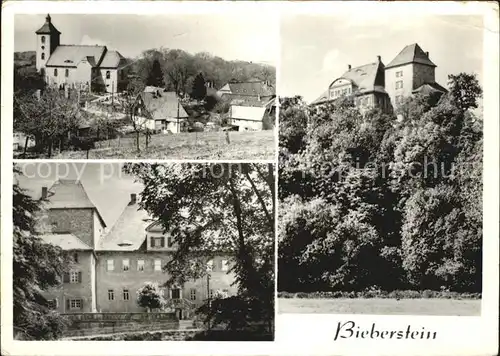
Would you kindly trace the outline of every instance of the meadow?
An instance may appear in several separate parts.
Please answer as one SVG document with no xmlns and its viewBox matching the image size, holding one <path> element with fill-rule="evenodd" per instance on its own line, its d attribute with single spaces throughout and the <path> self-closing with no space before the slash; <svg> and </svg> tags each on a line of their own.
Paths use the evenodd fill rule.
<svg viewBox="0 0 500 356">
<path fill-rule="evenodd" d="M 448 316 L 479 316 L 481 313 L 481 300 L 477 299 L 446 299 L 442 298 L 408 299 L 370 298 L 365 299 L 359 298 L 339 298 L 327 299 L 323 298 L 319 299 L 307 298 L 278 298 L 278 313 L 307 313 L 312 314 L 316 313 L 327 314 L 362 314 L 385 315 L 425 315 Z"/>
<path fill-rule="evenodd" d="M 275 135 L 274 130 L 261 131 L 228 132 L 229 143 L 225 132 L 198 132 L 173 134 L 167 135 L 163 134 L 153 135 L 148 148 L 144 148 L 145 138 L 141 135 L 140 142 L 141 151 L 137 151 L 134 137 L 121 138 L 105 141 L 96 142 L 96 148 L 89 151 L 88 159 L 135 159 L 139 158 L 154 159 L 202 159 L 233 160 L 245 159 L 258 160 L 273 160 L 275 155 Z M 57 159 L 87 159 L 87 151 L 63 151 L 53 157 Z"/>
</svg>

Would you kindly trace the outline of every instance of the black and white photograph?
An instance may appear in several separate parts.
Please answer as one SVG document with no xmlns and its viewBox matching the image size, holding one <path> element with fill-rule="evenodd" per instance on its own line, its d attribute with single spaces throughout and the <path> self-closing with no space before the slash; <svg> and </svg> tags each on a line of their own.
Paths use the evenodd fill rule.
<svg viewBox="0 0 500 356">
<path fill-rule="evenodd" d="M 175 341 L 185 340 L 252 341 L 273 341 L 275 288 L 274 279 L 274 206 L 275 168 L 273 164 L 248 163 L 220 164 L 73 163 L 19 163 L 14 166 L 13 198 L 13 333 L 16 340 L 152 340 Z"/>
<path fill-rule="evenodd" d="M 353 16 L 292 15 L 283 17 L 281 29 L 279 164 L 279 225 L 278 284 L 280 313 L 304 313 L 481 316 L 483 223 L 483 72 L 483 25 L 481 16 L 401 16 L 357 14 Z"/>
<path fill-rule="evenodd" d="M 269 14 L 248 13 L 243 16 L 229 16 L 213 14 L 151 15 L 60 14 L 16 15 L 14 25 L 14 109 L 13 158 L 96 159 L 275 159 L 276 83 L 275 55 L 276 51 L 277 24 Z"/>
</svg>

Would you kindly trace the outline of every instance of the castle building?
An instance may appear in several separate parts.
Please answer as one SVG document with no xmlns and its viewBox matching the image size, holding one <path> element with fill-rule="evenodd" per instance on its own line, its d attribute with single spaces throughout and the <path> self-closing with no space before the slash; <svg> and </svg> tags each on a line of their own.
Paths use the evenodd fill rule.
<svg viewBox="0 0 500 356">
<path fill-rule="evenodd" d="M 97 208 L 88 197 L 81 182 L 70 180 L 57 180 L 50 189 L 42 188 L 42 198 L 46 206 L 45 220 L 50 231 L 41 236 L 45 241 L 60 247 L 68 252 L 72 259 L 69 272 L 63 276 L 62 286 L 50 289 L 45 295 L 55 309 L 61 313 L 104 312 L 145 312 L 137 303 L 137 291 L 147 282 L 155 282 L 161 285 L 168 279 L 168 274 L 162 271 L 166 263 L 171 260 L 177 246 L 173 237 L 166 233 L 160 223 L 150 218 L 146 212 L 139 208 L 136 193 L 131 194 L 129 202 L 124 208 L 116 223 L 108 229 Z M 231 295 L 236 294 L 236 287 L 231 285 L 234 280 L 234 275 L 228 272 L 231 268 L 230 255 L 211 252 L 209 257 L 201 256 L 211 271 L 208 278 L 203 278 L 187 281 L 185 284 L 162 289 L 163 295 L 171 309 L 182 319 L 191 317 L 195 308 L 202 304 L 205 300 L 214 296 L 216 291 Z"/>
<path fill-rule="evenodd" d="M 343 75 L 332 82 L 326 91 L 313 101 L 311 105 L 320 105 L 334 100 L 345 95 L 353 95 L 355 99 L 355 104 L 359 107 L 361 112 L 376 108 L 384 112 L 392 112 L 398 105 L 402 103 L 404 98 L 418 93 L 425 94 L 436 93 L 440 95 L 448 91 L 435 81 L 435 70 L 436 66 L 429 58 L 429 53 L 423 51 L 417 43 L 406 46 L 386 67 L 382 62 L 381 57 L 377 56 L 376 62 L 353 68 L 349 65 L 347 70 Z"/>
<path fill-rule="evenodd" d="M 36 68 L 44 77 L 48 85 L 61 87 L 82 88 L 87 90 L 114 93 L 120 91 L 126 87 L 128 70 L 127 61 L 118 51 L 108 50 L 106 46 L 94 45 L 60 45 L 61 32 L 51 23 L 51 16 L 47 15 L 46 20 L 42 27 L 36 31 Z"/>
</svg>

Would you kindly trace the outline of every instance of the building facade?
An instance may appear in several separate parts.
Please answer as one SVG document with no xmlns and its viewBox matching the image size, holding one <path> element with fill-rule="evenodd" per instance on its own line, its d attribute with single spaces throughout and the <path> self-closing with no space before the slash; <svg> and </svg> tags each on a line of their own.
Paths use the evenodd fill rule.
<svg viewBox="0 0 500 356">
<path fill-rule="evenodd" d="M 115 93 L 122 90 L 126 87 L 128 71 L 127 60 L 117 51 L 108 50 L 106 46 L 92 45 L 66 45 L 60 44 L 61 32 L 51 23 L 51 16 L 47 15 L 45 24 L 36 31 L 36 68 L 44 77 L 48 85 L 62 87 L 80 88 L 86 90 L 100 92 Z"/>
<path fill-rule="evenodd" d="M 46 226 L 46 231 L 42 236 L 45 241 L 60 247 L 68 252 L 72 260 L 69 271 L 62 278 L 62 285 L 46 292 L 46 297 L 55 309 L 62 313 L 101 312 L 142 312 L 146 310 L 137 304 L 137 291 L 148 282 L 155 282 L 162 286 L 170 277 L 162 269 L 171 258 L 177 247 L 173 237 L 166 233 L 159 223 L 151 219 L 145 211 L 140 209 L 135 194 L 131 194 L 129 202 L 114 225 L 108 229 L 94 204 L 89 199 L 83 186 L 79 181 L 59 180 L 50 189 L 42 188 L 42 199 L 46 205 L 44 221 Z M 206 263 L 210 271 L 206 277 L 188 281 L 183 285 L 161 288 L 169 310 L 174 311 L 180 319 L 191 318 L 195 309 L 218 292 L 228 295 L 233 295 L 237 292 L 233 285 L 234 275 L 230 272 L 231 264 L 231 257 L 225 253 L 212 253 L 192 257 Z"/>
<path fill-rule="evenodd" d="M 429 53 L 422 50 L 417 43 L 406 46 L 386 67 L 382 62 L 381 57 L 377 56 L 376 62 L 353 68 L 348 64 L 348 69 L 343 75 L 332 82 L 326 91 L 313 101 L 311 105 L 319 105 L 333 101 L 342 96 L 354 96 L 355 105 L 360 108 L 362 113 L 375 108 L 387 113 L 393 112 L 403 101 L 403 99 L 417 93 L 427 94 L 433 92 L 441 95 L 447 92 L 445 88 L 435 82 L 435 70 L 436 66 L 429 58 Z"/>
</svg>

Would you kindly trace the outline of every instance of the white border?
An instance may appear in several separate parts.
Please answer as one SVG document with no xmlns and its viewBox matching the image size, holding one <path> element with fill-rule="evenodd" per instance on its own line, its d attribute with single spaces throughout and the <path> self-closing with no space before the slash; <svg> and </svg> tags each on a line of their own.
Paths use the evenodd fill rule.
<svg viewBox="0 0 500 356">
<path fill-rule="evenodd" d="M 3 135 L 2 146 L 2 200 L 1 283 L 2 320 L 2 353 L 17 355 L 122 355 L 180 355 L 215 354 L 219 355 L 320 354 L 401 354 L 494 355 L 497 350 L 498 320 L 498 280 L 499 156 L 498 63 L 498 7 L 497 3 L 409 2 L 376 3 L 372 2 L 309 2 L 305 3 L 243 2 L 123 2 L 119 1 L 79 2 L 33 2 L 23 1 L 3 3 L 2 20 L 2 91 L 1 102 L 2 110 L 1 131 Z M 225 12 L 229 16 L 251 12 L 274 11 L 279 22 L 279 14 L 310 14 L 354 16 L 379 12 L 391 12 L 396 16 L 400 14 L 451 14 L 462 15 L 473 14 L 485 16 L 484 43 L 484 150 L 484 262 L 482 313 L 481 317 L 450 317 L 319 315 L 279 315 L 276 324 L 276 342 L 133 342 L 79 342 L 76 347 L 73 341 L 22 342 L 12 340 L 12 314 L 11 310 L 12 300 L 12 242 L 10 238 L 12 229 L 12 196 L 11 192 L 12 176 L 12 141 L 13 33 L 13 13 L 80 13 L 137 14 L 205 14 Z M 441 332 L 442 338 L 435 342 L 425 342 L 385 341 L 369 342 L 351 339 L 347 342 L 333 343 L 333 331 L 336 321 L 355 320 L 360 323 L 369 323 L 374 319 L 378 326 L 390 328 L 399 325 L 420 323 Z M 279 89 L 279 64 L 278 60 L 277 85 Z M 103 162 L 97 159 L 88 162 Z"/>
</svg>

